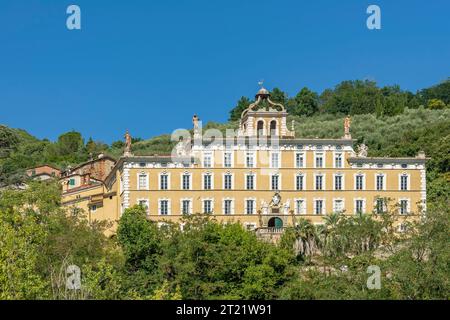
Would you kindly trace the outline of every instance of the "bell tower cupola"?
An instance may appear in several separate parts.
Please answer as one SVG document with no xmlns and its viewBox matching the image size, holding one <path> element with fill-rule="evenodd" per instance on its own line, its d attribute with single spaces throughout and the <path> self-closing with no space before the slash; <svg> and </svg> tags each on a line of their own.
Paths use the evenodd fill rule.
<svg viewBox="0 0 450 320">
<path fill-rule="evenodd" d="M 261 87 L 255 96 L 255 101 L 249 105 L 247 109 L 242 112 L 239 132 L 241 136 L 255 137 L 271 137 L 275 136 L 281 138 L 295 138 L 295 133 L 287 129 L 287 121 L 286 119 L 288 114 L 285 108 L 282 104 L 274 102 L 270 99 L 270 92 L 262 86 L 260 82 Z"/>
</svg>

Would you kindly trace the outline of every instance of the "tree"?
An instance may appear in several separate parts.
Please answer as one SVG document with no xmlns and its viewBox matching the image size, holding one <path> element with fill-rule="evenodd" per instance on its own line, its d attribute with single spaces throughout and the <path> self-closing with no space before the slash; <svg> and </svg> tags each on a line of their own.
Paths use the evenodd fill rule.
<svg viewBox="0 0 450 320">
<path fill-rule="evenodd" d="M 447 106 L 442 100 L 438 99 L 429 99 L 428 102 L 427 107 L 430 109 L 445 109 Z"/>
<path fill-rule="evenodd" d="M 438 84 L 428 88 L 423 89 L 417 93 L 423 105 L 426 105 L 428 101 L 432 99 L 436 99 L 440 100 L 446 104 L 446 105 L 450 105 L 450 78 Z"/>
<path fill-rule="evenodd" d="M 286 105 L 287 101 L 287 94 L 278 88 L 274 88 L 271 92 L 270 94 L 270 98 L 273 102 L 281 104 L 284 106 Z"/>
<path fill-rule="evenodd" d="M 58 138 L 57 144 L 59 153 L 64 156 L 74 154 L 76 154 L 80 152 L 84 146 L 83 139 L 80 133 L 78 132 L 73 131 L 60 135 Z"/>
<path fill-rule="evenodd" d="M 304 115 L 306 116 L 310 116 L 317 112 L 319 107 L 319 98 L 317 94 L 306 87 L 304 87 L 294 98 L 289 100 L 288 105 L 288 112 L 291 114 L 300 116 Z"/>
<path fill-rule="evenodd" d="M 236 121 L 240 119 L 241 117 L 242 112 L 246 109 L 247 109 L 251 102 L 247 97 L 241 97 L 237 103 L 237 104 L 230 112 L 230 113 L 229 121 Z"/>
</svg>

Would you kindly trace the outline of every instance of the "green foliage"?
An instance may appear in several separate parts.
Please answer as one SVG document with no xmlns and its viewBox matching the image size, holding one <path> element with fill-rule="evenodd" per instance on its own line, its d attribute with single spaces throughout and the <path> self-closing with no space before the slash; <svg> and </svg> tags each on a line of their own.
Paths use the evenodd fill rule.
<svg viewBox="0 0 450 320">
<path fill-rule="evenodd" d="M 443 109 L 447 108 L 447 106 L 442 100 L 436 99 L 429 99 L 428 102 L 427 107 L 430 109 Z"/>
<path fill-rule="evenodd" d="M 289 100 L 287 104 L 287 108 L 288 112 L 292 115 L 301 116 L 310 116 L 318 112 L 319 108 L 319 99 L 318 94 L 314 92 L 305 87 L 293 98 Z"/>
<path fill-rule="evenodd" d="M 242 112 L 246 109 L 247 109 L 251 102 L 248 98 L 244 97 L 241 97 L 237 104 L 230 112 L 229 122 L 230 121 L 236 121 L 240 119 L 241 117 Z"/>
<path fill-rule="evenodd" d="M 419 91 L 418 95 L 424 105 L 426 104 L 426 102 L 432 99 L 438 99 L 442 101 L 447 105 L 450 105 L 450 78 L 440 83 L 429 88 L 426 88 L 420 91 Z"/>
</svg>

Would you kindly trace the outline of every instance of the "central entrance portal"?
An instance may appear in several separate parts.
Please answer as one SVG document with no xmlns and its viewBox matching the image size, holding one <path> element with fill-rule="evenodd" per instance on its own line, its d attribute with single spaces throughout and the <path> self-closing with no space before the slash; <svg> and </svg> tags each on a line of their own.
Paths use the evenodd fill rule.
<svg viewBox="0 0 450 320">
<path fill-rule="evenodd" d="M 281 228 L 283 227 L 283 223 L 282 219 L 281 219 L 277 217 L 272 217 L 268 222 L 268 227 L 271 228 Z"/>
</svg>

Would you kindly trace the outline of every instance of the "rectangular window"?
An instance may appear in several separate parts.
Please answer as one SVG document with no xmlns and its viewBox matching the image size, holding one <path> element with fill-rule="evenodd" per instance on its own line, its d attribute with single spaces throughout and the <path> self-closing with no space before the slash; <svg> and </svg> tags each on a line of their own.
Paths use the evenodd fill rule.
<svg viewBox="0 0 450 320">
<path fill-rule="evenodd" d="M 356 190 L 363 190 L 364 180 L 364 176 L 362 175 L 357 175 L 356 178 L 356 184 L 355 186 Z"/>
<path fill-rule="evenodd" d="M 139 182 L 139 188 L 140 190 L 145 189 L 147 189 L 148 188 L 147 183 L 147 175 L 145 174 L 139 174 L 139 179 L 138 184 Z"/>
<path fill-rule="evenodd" d="M 323 214 L 323 200 L 315 200 L 315 214 L 318 215 Z"/>
<path fill-rule="evenodd" d="M 182 214 L 186 214 L 185 215 L 192 213 L 190 212 L 191 204 L 191 200 L 182 200 Z"/>
<path fill-rule="evenodd" d="M 279 175 L 273 175 L 271 178 L 271 190 L 279 190 Z"/>
<path fill-rule="evenodd" d="M 297 201 L 296 199 L 295 210 L 296 214 L 304 214 L 305 212 L 305 205 L 304 200 L 300 199 L 298 199 Z"/>
<path fill-rule="evenodd" d="M 271 167 L 274 168 L 279 168 L 279 153 L 275 153 L 275 152 L 271 154 Z"/>
<path fill-rule="evenodd" d="M 182 179 L 182 186 L 183 190 L 189 190 L 190 188 L 190 175 L 188 174 L 183 174 Z"/>
<path fill-rule="evenodd" d="M 336 155 L 335 153 L 335 167 L 338 168 L 342 168 L 343 166 L 342 158 L 342 154 L 341 153 L 337 153 Z"/>
<path fill-rule="evenodd" d="M 255 176 L 253 175 L 247 175 L 246 178 L 246 189 L 249 190 L 254 190 L 254 180 Z"/>
<path fill-rule="evenodd" d="M 342 213 L 344 210 L 344 201 L 341 199 L 337 199 L 335 200 L 334 201 L 334 207 L 333 209 L 335 213 Z"/>
<path fill-rule="evenodd" d="M 148 201 L 146 200 L 139 200 L 138 202 L 139 206 L 140 206 L 146 209 L 148 208 Z"/>
<path fill-rule="evenodd" d="M 360 214 L 363 213 L 364 209 L 364 201 L 362 200 L 357 200 L 355 201 L 356 213 Z"/>
<path fill-rule="evenodd" d="M 304 166 L 304 154 L 302 153 L 296 153 L 296 168 L 303 168 Z"/>
<path fill-rule="evenodd" d="M 203 177 L 204 181 L 203 186 L 204 190 L 210 190 L 212 187 L 212 176 L 209 174 L 205 174 Z"/>
<path fill-rule="evenodd" d="M 231 190 L 232 188 L 232 175 L 230 174 L 225 174 L 224 177 L 224 189 L 227 190 Z"/>
<path fill-rule="evenodd" d="M 224 167 L 228 168 L 232 167 L 232 154 L 231 152 L 227 152 L 225 153 L 224 154 Z"/>
<path fill-rule="evenodd" d="M 167 174 L 164 174 L 160 175 L 160 189 L 163 190 L 167 190 L 168 188 L 168 176 Z"/>
<path fill-rule="evenodd" d="M 321 175 L 317 175 L 315 179 L 315 189 L 318 190 L 323 190 L 323 176 Z"/>
<path fill-rule="evenodd" d="M 212 158 L 211 154 L 205 154 L 203 160 L 203 166 L 206 168 L 208 168 L 212 167 Z"/>
<path fill-rule="evenodd" d="M 224 201 L 224 214 L 226 214 L 227 215 L 232 214 L 232 200 L 227 199 L 225 200 Z"/>
<path fill-rule="evenodd" d="M 384 199 L 379 198 L 379 199 L 376 200 L 376 208 L 375 208 L 377 213 L 380 214 L 384 212 L 385 212 L 385 203 Z"/>
<path fill-rule="evenodd" d="M 384 175 L 377 175 L 376 178 L 376 188 L 378 191 L 383 190 L 384 190 Z"/>
<path fill-rule="evenodd" d="M 252 200 L 246 200 L 246 214 L 253 214 L 254 212 L 254 202 L 256 201 Z"/>
<path fill-rule="evenodd" d="M 400 179 L 400 190 L 404 191 L 408 190 L 408 176 L 406 175 L 402 175 Z"/>
<path fill-rule="evenodd" d="M 335 190 L 342 190 L 342 176 L 340 175 L 336 175 L 335 178 Z"/>
<path fill-rule="evenodd" d="M 203 204 L 204 213 L 209 214 L 213 213 L 212 212 L 212 200 L 205 200 L 204 199 Z"/>
<path fill-rule="evenodd" d="M 296 178 L 296 190 L 304 190 L 304 176 L 302 175 L 297 175 Z"/>
<path fill-rule="evenodd" d="M 318 153 L 317 155 L 316 153 L 315 160 L 316 168 L 323 168 L 323 155 L 322 153 Z"/>
<path fill-rule="evenodd" d="M 254 154 L 250 152 L 246 153 L 246 167 L 249 168 L 253 168 L 254 166 Z"/>
<path fill-rule="evenodd" d="M 169 213 L 169 201 L 167 200 L 160 200 L 160 215 L 168 215 Z"/>
<path fill-rule="evenodd" d="M 75 186 L 75 179 L 70 179 L 69 182 L 69 186 Z"/>
<path fill-rule="evenodd" d="M 408 200 L 400 200 L 400 214 L 405 215 L 409 213 L 408 210 Z"/>
</svg>

